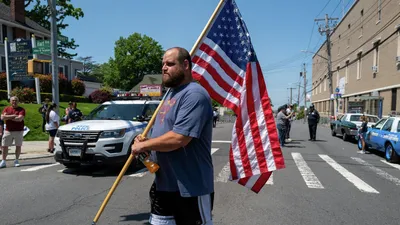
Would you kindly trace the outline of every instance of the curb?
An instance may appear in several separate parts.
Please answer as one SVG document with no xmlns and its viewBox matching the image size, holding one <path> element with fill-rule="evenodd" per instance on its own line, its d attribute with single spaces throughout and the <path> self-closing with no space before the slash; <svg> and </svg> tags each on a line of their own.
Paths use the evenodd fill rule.
<svg viewBox="0 0 400 225">
<path fill-rule="evenodd" d="M 55 156 L 52 154 L 27 154 L 25 155 L 21 154 L 19 160 L 27 160 L 36 159 L 47 158 L 51 158 Z M 6 162 L 7 161 L 11 161 L 15 160 L 15 156 L 13 153 L 12 155 L 8 155 Z"/>
</svg>

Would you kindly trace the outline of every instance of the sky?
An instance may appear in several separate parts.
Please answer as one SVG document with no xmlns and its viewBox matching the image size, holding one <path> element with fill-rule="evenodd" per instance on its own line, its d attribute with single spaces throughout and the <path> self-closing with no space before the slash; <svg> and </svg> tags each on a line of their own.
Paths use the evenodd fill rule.
<svg viewBox="0 0 400 225">
<path fill-rule="evenodd" d="M 311 91 L 312 53 L 305 53 L 301 50 L 317 51 L 325 39 L 318 31 L 318 26 L 324 24 L 313 22 L 317 18 L 324 18 L 325 14 L 341 19 L 343 15 L 351 6 L 355 0 L 264 0 L 235 0 L 250 34 L 251 39 L 265 78 L 268 93 L 275 108 L 289 102 L 290 87 L 297 88 L 292 90 L 293 103 L 297 102 L 298 90 L 298 85 L 300 81 L 303 88 L 303 78 L 299 75 L 305 62 L 308 79 L 307 91 Z M 115 42 L 121 37 L 127 37 L 135 32 L 149 36 L 155 40 L 165 49 L 176 46 L 183 47 L 190 51 L 220 0 L 170 0 L 166 1 L 158 0 L 119 0 L 115 1 L 97 0 L 71 0 L 73 6 L 82 8 L 85 16 L 78 20 L 69 17 L 66 21 L 70 26 L 63 33 L 70 38 L 74 38 L 79 47 L 71 52 L 78 53 L 77 57 L 93 56 L 93 60 L 98 63 L 104 63 L 114 56 L 114 50 Z M 304 104 L 302 87 L 301 89 L 300 105 Z"/>
</svg>

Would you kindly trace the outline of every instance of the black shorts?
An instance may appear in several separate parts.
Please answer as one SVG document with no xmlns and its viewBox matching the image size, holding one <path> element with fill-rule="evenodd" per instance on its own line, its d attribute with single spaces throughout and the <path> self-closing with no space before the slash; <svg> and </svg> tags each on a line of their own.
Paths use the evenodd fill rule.
<svg viewBox="0 0 400 225">
<path fill-rule="evenodd" d="M 181 197 L 180 192 L 170 192 L 156 191 L 156 186 L 154 182 L 149 192 L 151 203 L 151 213 L 149 223 L 153 225 L 157 225 L 161 224 L 166 225 L 202 225 L 200 224 L 208 225 L 212 225 L 212 213 L 214 197 L 214 193 L 196 197 Z"/>
<path fill-rule="evenodd" d="M 57 129 L 52 129 L 54 130 L 48 130 L 50 137 L 55 137 L 57 132 Z"/>
</svg>

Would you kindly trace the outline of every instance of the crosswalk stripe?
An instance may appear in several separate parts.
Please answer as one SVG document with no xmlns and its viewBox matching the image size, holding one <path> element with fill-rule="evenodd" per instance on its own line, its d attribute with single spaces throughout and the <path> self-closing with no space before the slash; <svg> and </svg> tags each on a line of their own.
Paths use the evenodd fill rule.
<svg viewBox="0 0 400 225">
<path fill-rule="evenodd" d="M 390 163 L 384 160 L 382 160 L 380 161 L 395 168 L 400 170 L 400 165 L 398 164 L 396 164 Z"/>
<path fill-rule="evenodd" d="M 141 177 L 145 176 L 148 172 L 147 168 L 144 168 L 140 170 L 134 173 L 135 174 L 127 175 L 130 177 Z M 219 148 L 211 148 L 211 154 L 213 154 L 219 150 Z"/>
<path fill-rule="evenodd" d="M 272 173 L 266 184 L 269 185 L 273 185 L 274 184 L 273 181 L 273 177 L 274 173 Z"/>
<path fill-rule="evenodd" d="M 323 185 L 321 184 L 319 180 L 316 176 L 312 171 L 303 158 L 300 153 L 292 152 L 294 153 L 291 153 L 297 167 L 306 184 L 309 188 L 324 189 Z"/>
<path fill-rule="evenodd" d="M 58 165 L 61 163 L 52 163 L 54 164 L 43 165 L 39 166 L 31 167 L 27 169 L 23 169 L 20 171 L 24 172 L 28 172 L 35 171 L 46 168 Z"/>
<path fill-rule="evenodd" d="M 372 187 L 366 183 L 349 171 L 335 161 L 333 159 L 326 155 L 319 154 L 319 157 L 326 161 L 331 167 L 337 171 L 344 177 L 349 181 L 355 185 L 359 190 L 363 192 L 374 193 L 380 193 Z"/>
<path fill-rule="evenodd" d="M 378 168 L 365 161 L 360 158 L 354 157 L 350 157 L 354 160 L 362 165 L 363 165 L 369 168 L 369 169 L 373 171 L 383 178 L 393 182 L 394 183 L 399 186 L 400 184 L 400 179 L 397 178 Z"/>
<path fill-rule="evenodd" d="M 215 182 L 221 182 L 226 183 L 228 180 L 230 172 L 230 168 L 229 161 L 222 169 L 219 174 L 215 180 Z"/>
</svg>

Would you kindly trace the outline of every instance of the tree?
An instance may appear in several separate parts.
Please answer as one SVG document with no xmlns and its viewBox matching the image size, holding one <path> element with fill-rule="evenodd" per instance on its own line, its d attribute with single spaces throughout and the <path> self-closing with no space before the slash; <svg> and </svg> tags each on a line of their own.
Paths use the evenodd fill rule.
<svg viewBox="0 0 400 225">
<path fill-rule="evenodd" d="M 120 39 L 116 41 L 114 51 L 114 58 L 111 58 L 107 64 L 103 64 L 101 70 L 104 75 L 104 81 L 107 85 L 120 88 L 126 90 L 130 90 L 143 79 L 143 76 L 147 74 L 161 74 L 162 57 L 164 52 L 160 44 L 150 37 L 136 33 L 135 33 L 126 38 L 120 37 Z"/>
<path fill-rule="evenodd" d="M 87 56 L 85 57 L 78 57 L 77 60 L 82 62 L 83 64 L 83 68 L 81 72 L 82 75 L 87 76 L 95 76 L 94 72 L 95 72 L 97 67 L 99 67 L 99 65 L 95 63 L 92 56 Z"/>
<path fill-rule="evenodd" d="M 25 0 L 26 17 L 28 17 L 43 27 L 50 30 L 51 26 L 50 20 L 51 18 L 51 11 L 46 0 L 29 0 Z M 69 25 L 64 22 L 67 17 L 72 17 L 78 20 L 85 16 L 81 8 L 76 8 L 69 2 L 72 0 L 57 0 L 57 29 L 58 35 L 62 35 L 62 30 L 66 29 Z M 78 54 L 72 54 L 67 52 L 67 49 L 71 49 L 73 50 L 80 46 L 75 43 L 76 41 L 72 38 L 66 42 L 58 42 L 58 48 L 59 56 L 66 58 L 71 59 Z M 10 0 L 0 0 L 3 3 L 9 6 L 10 4 Z M 26 10 L 32 3 L 33 5 L 30 10 Z"/>
</svg>

